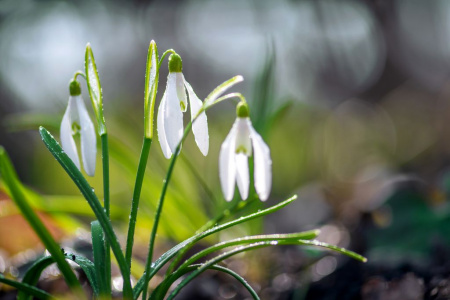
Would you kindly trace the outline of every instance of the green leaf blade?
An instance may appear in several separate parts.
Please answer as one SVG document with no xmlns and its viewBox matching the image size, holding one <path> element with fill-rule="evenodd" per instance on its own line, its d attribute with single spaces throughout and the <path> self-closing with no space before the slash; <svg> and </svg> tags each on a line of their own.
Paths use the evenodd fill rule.
<svg viewBox="0 0 450 300">
<path fill-rule="evenodd" d="M 36 285 L 41 275 L 44 270 L 55 262 L 54 257 L 50 256 L 46 256 L 37 260 L 26 272 L 22 280 L 22 283 L 32 286 Z M 97 281 L 95 277 L 95 270 L 94 266 L 92 262 L 86 258 L 80 255 L 75 255 L 75 261 L 73 254 L 64 253 L 64 257 L 73 261 L 79 265 L 84 272 L 93 290 L 95 296 L 99 296 Z M 20 291 L 18 294 L 18 300 L 32 299 L 31 297 Z"/>
<path fill-rule="evenodd" d="M 94 267 L 97 280 L 98 284 L 98 295 L 104 296 L 110 294 L 107 283 L 107 280 L 111 280 L 111 278 L 108 278 L 105 266 L 106 265 L 105 252 L 106 252 L 105 245 L 105 241 L 103 231 L 99 222 L 94 220 L 91 224 L 91 231 L 93 251 L 94 261 Z"/>
<path fill-rule="evenodd" d="M 56 262 L 68 285 L 79 297 L 84 298 L 84 294 L 77 278 L 67 262 L 66 262 L 58 244 L 54 239 L 48 230 L 29 204 L 23 191 L 20 182 L 9 158 L 4 148 L 0 146 L 0 173 L 2 176 L 4 182 L 11 194 L 11 198 L 17 206 L 26 220 L 37 235 L 46 248 L 55 259 Z"/>
<path fill-rule="evenodd" d="M 364 263 L 367 262 L 367 258 L 352 251 L 333 245 L 315 240 L 309 241 L 303 240 L 298 242 L 302 245 L 303 245 L 319 247 L 324 248 L 338 252 L 348 256 Z"/>
<path fill-rule="evenodd" d="M 31 298 L 31 297 L 35 297 L 42 300 L 55 300 L 57 299 L 46 292 L 33 286 L 23 283 L 8 279 L 2 274 L 0 274 L 0 282 L 4 283 L 17 289 L 21 293 L 25 294 Z"/>
<path fill-rule="evenodd" d="M 207 248 L 195 254 L 183 263 L 179 268 L 180 269 L 187 267 L 195 262 L 200 259 L 207 256 L 212 253 L 233 246 L 241 245 L 258 242 L 271 241 L 283 242 L 294 241 L 302 239 L 306 240 L 313 239 L 319 235 L 320 231 L 318 230 L 314 230 L 310 231 L 296 233 L 286 234 L 276 234 L 264 235 L 248 236 L 227 241 L 221 242 L 217 244 Z"/>
<path fill-rule="evenodd" d="M 199 233 L 173 247 L 162 255 L 153 263 L 149 278 L 151 278 L 171 259 L 183 248 L 193 244 L 207 236 L 220 231 L 239 224 L 250 220 L 270 214 L 288 205 L 297 199 L 297 195 L 295 195 L 278 204 L 268 208 L 240 218 L 220 225 Z M 137 299 L 142 291 L 145 284 L 145 276 L 142 276 L 136 284 L 133 290 L 134 299 Z"/>
<path fill-rule="evenodd" d="M 51 153 L 61 165 L 77 186 L 91 207 L 105 234 L 111 246 L 111 248 L 117 260 L 124 282 L 123 290 L 124 298 L 131 299 L 132 297 L 132 291 L 130 277 L 130 270 L 126 262 L 116 235 L 110 221 L 92 188 L 72 161 L 62 149 L 58 142 L 54 138 L 45 128 L 41 127 L 40 132 L 43 141 Z"/>
</svg>

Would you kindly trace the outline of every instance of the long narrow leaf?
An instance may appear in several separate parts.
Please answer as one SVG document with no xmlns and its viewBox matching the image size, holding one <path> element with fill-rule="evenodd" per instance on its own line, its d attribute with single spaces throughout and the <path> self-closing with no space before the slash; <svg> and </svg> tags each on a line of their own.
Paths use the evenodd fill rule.
<svg viewBox="0 0 450 300">
<path fill-rule="evenodd" d="M 218 265 L 213 265 L 208 267 L 208 269 L 215 270 L 225 273 L 226 273 L 232 276 L 240 282 L 249 292 L 253 298 L 253 299 L 258 300 L 260 299 L 256 292 L 244 278 L 232 270 L 222 266 Z M 187 273 L 197 270 L 197 269 L 203 265 L 200 264 L 195 264 L 189 266 L 182 271 L 174 280 L 175 281 L 179 278 Z M 151 295 L 156 299 L 158 299 L 158 290 L 161 286 L 160 284 L 155 291 L 154 290 L 155 296 Z"/>
<path fill-rule="evenodd" d="M 309 241 L 305 240 L 301 240 L 300 242 L 299 240 L 299 244 L 304 245 L 319 247 L 324 248 L 338 252 L 365 263 L 366 261 L 367 263 L 367 258 L 352 251 L 333 245 L 315 240 Z"/>
<path fill-rule="evenodd" d="M 91 231 L 93 251 L 94 261 L 94 266 L 98 285 L 99 295 L 108 295 L 109 291 L 108 286 L 106 282 L 112 280 L 107 275 L 105 271 L 105 263 L 106 265 L 105 256 L 105 241 L 103 231 L 98 221 L 92 221 L 91 224 Z"/>
<path fill-rule="evenodd" d="M 35 286 L 37 283 L 40 277 L 43 270 L 55 262 L 53 258 L 51 256 L 47 256 L 39 259 L 27 270 L 22 280 L 22 283 L 27 284 L 31 286 Z M 32 299 L 28 294 L 21 291 L 19 291 L 17 299 L 20 300 L 25 300 Z"/>
<path fill-rule="evenodd" d="M 27 271 L 22 279 L 22 283 L 32 286 L 36 285 L 42 273 L 46 268 L 55 263 L 55 259 L 51 256 L 46 256 L 37 260 Z M 69 259 L 73 261 L 78 264 L 85 274 L 92 288 L 95 295 L 98 295 L 98 285 L 97 283 L 94 264 L 89 260 L 81 255 L 77 255 L 65 253 L 64 255 L 66 259 Z M 18 294 L 18 300 L 31 299 L 30 297 L 20 291 Z"/>
<path fill-rule="evenodd" d="M 55 300 L 58 299 L 51 296 L 51 295 L 44 291 L 33 286 L 5 278 L 2 273 L 1 275 L 0 273 L 0 282 L 4 283 L 17 289 L 18 290 L 31 296 L 40 299 L 45 300 L 52 299 L 50 300 Z"/>
<path fill-rule="evenodd" d="M 252 244 L 245 246 L 241 246 L 229 251 L 222 254 L 206 262 L 199 267 L 180 282 L 168 297 L 167 300 L 173 299 L 177 295 L 181 289 L 185 286 L 193 279 L 206 270 L 211 266 L 223 260 L 239 253 L 240 253 L 265 247 L 279 245 L 295 244 L 295 241 L 291 241 L 280 243 L 277 241 L 265 241 Z M 180 278 L 178 272 L 175 272 L 169 282 L 172 281 L 173 283 L 175 278 Z M 165 295 L 166 290 L 171 286 L 168 283 L 162 291 L 162 294 Z M 180 273 L 184 273 L 184 270 L 181 270 Z"/>
<path fill-rule="evenodd" d="M 234 249 L 217 256 L 201 265 L 198 269 L 194 271 L 187 277 L 180 282 L 180 283 L 169 296 L 167 300 L 173 299 L 182 288 L 193 279 L 211 266 L 223 260 L 239 253 L 265 247 L 281 245 L 308 245 L 322 247 L 339 252 L 366 263 L 366 258 L 349 250 L 314 240 L 315 241 L 301 240 L 274 240 L 272 241 L 263 241 L 244 246 L 237 247 Z M 167 280 L 168 282 L 164 284 L 164 288 L 161 292 L 165 295 L 165 292 L 170 286 L 179 276 L 177 273 L 183 273 L 186 271 L 180 268 L 180 270 L 171 275 Z"/>
<path fill-rule="evenodd" d="M 167 299 L 168 300 L 173 299 L 184 286 L 201 273 L 207 269 L 211 266 L 219 262 L 236 254 L 265 247 L 281 245 L 309 245 L 323 247 L 342 253 L 360 261 L 365 262 L 367 261 L 367 259 L 351 251 L 342 248 L 317 241 L 295 240 L 285 240 L 281 241 L 276 240 L 272 241 L 267 241 L 259 242 L 245 246 L 241 246 L 217 256 L 201 265 L 198 269 L 194 271 L 181 281 Z M 168 289 L 171 286 L 167 283 L 162 291 L 165 295 L 164 291 Z M 174 277 L 178 277 L 178 271 L 173 274 Z M 183 274 L 184 270 L 181 270 L 179 272 Z M 172 279 L 168 282 L 172 281 Z"/>
<path fill-rule="evenodd" d="M 11 194 L 12 199 L 18 207 L 24 217 L 38 236 L 41 241 L 54 258 L 67 283 L 79 297 L 84 297 L 81 287 L 73 271 L 65 260 L 59 246 L 43 223 L 28 203 L 22 189 L 16 173 L 8 156 L 4 148 L 0 146 L 0 174 L 2 175 L 3 179 Z"/>
<path fill-rule="evenodd" d="M 304 232 L 288 234 L 276 234 L 264 235 L 248 236 L 227 241 L 222 242 L 207 248 L 203 250 L 198 252 L 183 263 L 178 269 L 182 269 L 191 265 L 198 260 L 212 253 L 228 247 L 258 242 L 267 241 L 277 241 L 279 242 L 295 240 L 307 240 L 316 238 L 320 232 L 319 230 L 313 230 Z"/>
<path fill-rule="evenodd" d="M 61 165 L 77 186 L 91 207 L 104 232 L 118 263 L 124 281 L 123 292 L 125 298 L 130 299 L 132 298 L 132 292 L 130 278 L 130 270 L 126 262 L 116 235 L 112 227 L 111 223 L 97 197 L 87 181 L 69 157 L 64 152 L 59 144 L 49 132 L 45 128 L 41 127 L 40 132 L 42 139 L 49 150 L 56 159 Z"/>
<path fill-rule="evenodd" d="M 296 194 L 290 198 L 278 204 L 263 210 L 257 212 L 220 225 L 199 233 L 184 241 L 175 246 L 166 252 L 162 255 L 153 263 L 149 278 L 151 278 L 172 258 L 182 249 L 187 246 L 195 243 L 207 236 L 228 228 L 250 220 L 270 214 L 288 205 L 297 199 Z M 145 283 L 145 276 L 142 276 L 136 284 L 133 291 L 134 299 L 137 299 L 142 291 Z"/>
</svg>

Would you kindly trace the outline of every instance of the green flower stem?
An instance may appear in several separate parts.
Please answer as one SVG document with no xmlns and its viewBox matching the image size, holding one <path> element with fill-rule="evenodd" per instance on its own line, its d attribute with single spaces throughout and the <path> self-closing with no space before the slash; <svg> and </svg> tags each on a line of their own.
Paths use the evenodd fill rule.
<svg viewBox="0 0 450 300">
<path fill-rule="evenodd" d="M 175 53 L 175 51 L 171 49 L 164 52 L 160 60 L 158 60 L 158 53 L 156 43 L 152 40 L 150 43 L 147 60 L 146 76 L 149 80 L 145 87 L 145 103 L 144 112 L 145 134 L 138 166 L 138 169 L 133 193 L 132 204 L 130 212 L 125 259 L 131 269 L 132 251 L 134 240 L 134 236 L 141 191 L 147 163 L 150 149 L 153 137 L 153 125 L 154 107 L 159 81 L 159 73 L 161 65 L 165 57 L 170 53 Z M 152 63 L 155 56 L 156 65 L 154 82 L 151 79 L 151 71 L 153 67 Z"/>
<path fill-rule="evenodd" d="M 161 194 L 157 207 L 155 215 L 154 222 L 150 237 L 149 248 L 145 270 L 145 282 L 148 283 L 150 279 L 151 262 L 153 258 L 154 243 L 159 222 L 166 193 L 176 161 L 181 149 L 181 145 L 187 136 L 192 126 L 192 122 L 196 120 L 194 117 L 194 120 L 187 125 L 184 132 L 181 140 L 177 146 L 175 152 L 170 163 L 169 168 L 164 181 L 162 189 Z M 144 284 L 143 297 L 142 299 L 146 299 L 148 284 Z"/>
<path fill-rule="evenodd" d="M 136 284 L 134 291 L 134 299 L 137 299 L 140 294 L 145 286 L 152 277 L 171 259 L 183 248 L 189 246 L 210 235 L 228 228 L 275 212 L 288 205 L 297 199 L 297 195 L 295 195 L 282 202 L 268 208 L 240 218 L 231 221 L 214 227 L 203 232 L 196 234 L 175 246 L 166 252 L 157 259 L 154 263 L 152 267 L 148 276 L 143 276 Z"/>
<path fill-rule="evenodd" d="M 169 49 L 165 51 L 162 55 L 158 64 L 158 70 L 160 69 L 160 65 L 161 65 L 165 57 L 169 54 L 177 54 L 173 49 Z"/>
<path fill-rule="evenodd" d="M 136 225 L 139 202 L 143 180 L 144 179 L 145 171 L 152 142 L 152 138 L 144 138 L 136 178 L 134 189 L 130 214 L 128 232 L 127 236 L 126 251 L 125 257 L 128 264 L 131 268 L 132 251 L 134 239 L 135 225 Z"/>
<path fill-rule="evenodd" d="M 0 282 L 1 282 L 15 288 L 28 294 L 39 299 L 46 300 L 55 300 L 58 298 L 55 298 L 46 292 L 33 286 L 5 278 L 3 274 L 0 274 Z"/>
<path fill-rule="evenodd" d="M 28 203 L 19 182 L 17 175 L 7 154 L 3 147 L 0 146 L 0 173 L 4 182 L 8 188 L 12 198 L 24 217 L 35 232 L 48 251 L 54 258 L 69 287 L 73 290 L 78 297 L 85 299 L 85 297 L 80 284 L 76 276 L 65 259 L 64 255 L 62 254 L 59 246 L 40 219 Z"/>
<path fill-rule="evenodd" d="M 109 221 L 110 221 L 110 198 L 109 175 L 109 157 L 108 136 L 106 132 L 101 135 L 102 154 L 103 176 L 103 182 L 104 204 L 104 209 Z M 104 260 L 105 264 L 104 269 L 104 275 L 106 282 L 106 293 L 111 295 L 111 268 L 110 245 L 108 239 L 105 239 L 105 256 Z"/>
<path fill-rule="evenodd" d="M 76 80 L 77 80 L 77 77 L 80 76 L 84 78 L 86 81 L 86 77 L 85 73 L 80 70 L 76 72 L 75 73 L 73 79 Z"/>
<path fill-rule="evenodd" d="M 121 272 L 123 280 L 123 297 L 126 299 L 132 299 L 133 294 L 132 291 L 130 277 L 130 270 L 126 262 L 116 235 L 113 229 L 110 221 L 96 195 L 84 177 L 72 161 L 62 149 L 58 142 L 54 138 L 45 128 L 40 127 L 40 133 L 43 140 L 48 149 L 61 165 L 77 186 L 91 207 L 102 227 L 106 237 L 109 241 L 112 250 L 115 256 Z"/>
</svg>

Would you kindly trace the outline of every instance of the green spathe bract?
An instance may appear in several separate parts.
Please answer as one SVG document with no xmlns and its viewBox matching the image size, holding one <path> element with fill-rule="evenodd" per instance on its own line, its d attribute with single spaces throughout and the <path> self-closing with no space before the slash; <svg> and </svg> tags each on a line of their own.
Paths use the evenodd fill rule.
<svg viewBox="0 0 450 300">
<path fill-rule="evenodd" d="M 88 89 L 89 93 L 97 120 L 98 128 L 99 135 L 106 133 L 106 129 L 105 120 L 103 114 L 103 99 L 102 90 L 93 52 L 89 42 L 86 47 L 85 58 L 85 70 L 86 78 L 88 85 Z"/>
<path fill-rule="evenodd" d="M 18 179 L 4 149 L 0 146 L 0 173 L 8 193 L 49 251 L 51 256 L 38 259 L 27 271 L 21 282 L 11 280 L 0 274 L 0 282 L 13 286 L 19 290 L 18 299 L 23 300 L 33 297 L 40 299 L 55 299 L 46 292 L 35 287 L 43 270 L 55 262 L 77 298 L 85 298 L 77 279 L 65 259 L 72 260 L 83 269 L 91 286 L 96 299 L 111 299 L 110 248 L 115 257 L 123 280 L 123 299 L 147 299 L 149 282 L 162 268 L 171 262 L 165 277 L 150 294 L 148 298 L 154 300 L 171 299 L 177 295 L 182 288 L 198 275 L 207 270 L 215 270 L 230 275 L 243 285 L 254 299 L 259 299 L 257 293 L 238 273 L 217 264 L 223 260 L 236 254 L 261 248 L 282 245 L 299 245 L 320 247 L 339 252 L 364 262 L 365 258 L 353 252 L 315 240 L 318 234 L 318 230 L 296 233 L 246 236 L 218 243 L 185 258 L 187 250 L 204 238 L 242 223 L 271 214 L 295 201 L 296 195 L 273 206 L 221 224 L 222 220 L 241 210 L 246 205 L 238 205 L 237 201 L 217 216 L 209 221 L 196 233 L 155 259 L 153 257 L 159 222 L 161 217 L 165 198 L 182 144 L 187 137 L 193 124 L 200 115 L 213 106 L 229 99 L 236 98 L 241 99 L 235 111 L 239 118 L 249 118 L 249 107 L 241 93 L 231 93 L 223 95 L 227 90 L 243 80 L 242 76 L 235 76 L 216 87 L 203 101 L 199 110 L 187 125 L 181 139 L 173 153 L 157 204 L 151 232 L 145 271 L 132 289 L 130 272 L 136 221 L 140 196 L 153 136 L 153 115 L 159 79 L 159 72 L 163 61 L 169 53 L 169 72 L 182 72 L 182 62 L 180 56 L 172 49 L 165 51 L 159 59 L 157 44 L 152 40 L 149 45 L 145 77 L 144 106 L 144 129 L 142 149 L 139 161 L 133 193 L 125 253 L 123 253 L 110 219 L 109 162 L 108 137 L 103 112 L 103 101 L 102 90 L 94 57 L 90 44 L 86 45 L 85 60 L 85 74 L 78 70 L 70 84 L 69 91 L 72 96 L 81 94 L 81 86 L 77 79 L 78 74 L 85 78 L 97 122 L 98 133 L 101 137 L 103 172 L 103 207 L 87 180 L 49 132 L 42 127 L 39 129 L 43 142 L 73 181 L 89 205 L 96 219 L 91 224 L 93 252 L 93 262 L 78 254 L 65 253 L 53 239 L 27 202 L 27 194 Z M 179 282 L 171 292 L 170 288 L 174 282 Z M 206 262 L 197 263 L 207 257 L 211 257 Z M 254 201 L 249 199 L 245 204 Z"/>
</svg>

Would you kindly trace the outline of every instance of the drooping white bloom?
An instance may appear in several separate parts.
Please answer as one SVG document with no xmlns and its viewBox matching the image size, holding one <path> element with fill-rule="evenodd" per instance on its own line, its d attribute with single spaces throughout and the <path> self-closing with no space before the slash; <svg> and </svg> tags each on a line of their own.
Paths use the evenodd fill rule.
<svg viewBox="0 0 450 300">
<path fill-rule="evenodd" d="M 272 163 L 269 148 L 258 133 L 254 129 L 248 116 L 242 117 L 238 116 L 230 132 L 223 143 L 221 147 L 219 159 L 219 170 L 222 189 L 226 200 L 231 201 L 233 197 L 236 181 L 242 199 L 244 200 L 248 198 L 250 178 L 249 178 L 248 157 L 254 155 L 254 178 L 255 188 L 260 200 L 264 201 L 268 199 L 270 193 L 272 176 L 271 171 L 271 167 Z"/>
<path fill-rule="evenodd" d="M 80 163 L 76 145 L 73 136 L 78 133 L 80 134 L 81 146 L 81 153 L 85 172 L 90 176 L 94 176 L 95 172 L 96 156 L 96 134 L 94 126 L 90 118 L 81 95 L 69 96 L 69 102 L 61 123 L 60 132 L 61 144 L 63 149 L 72 160 L 76 166 L 80 169 Z"/>
<path fill-rule="evenodd" d="M 170 158 L 175 151 L 177 146 L 182 138 L 184 129 L 183 124 L 183 114 L 187 109 L 188 103 L 186 93 L 186 89 L 189 96 L 189 100 L 191 116 L 193 120 L 201 108 L 203 103 L 194 92 L 191 86 L 185 79 L 181 72 L 169 72 L 166 88 L 159 106 L 157 120 L 159 141 L 165 158 Z M 202 112 L 192 125 L 195 141 L 203 155 L 207 156 L 209 149 L 209 138 L 206 113 Z"/>
</svg>

